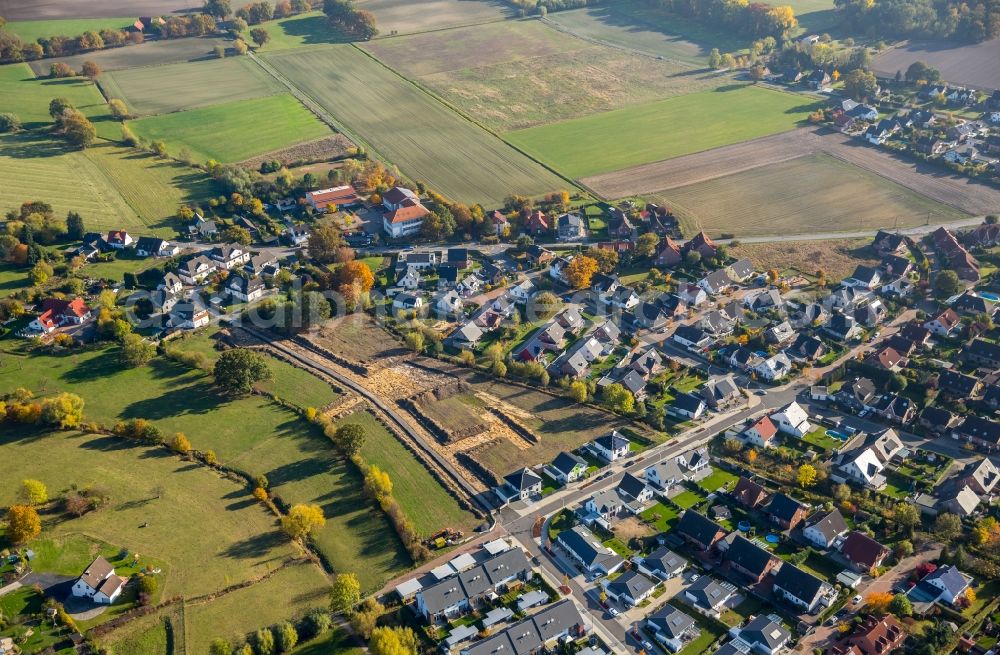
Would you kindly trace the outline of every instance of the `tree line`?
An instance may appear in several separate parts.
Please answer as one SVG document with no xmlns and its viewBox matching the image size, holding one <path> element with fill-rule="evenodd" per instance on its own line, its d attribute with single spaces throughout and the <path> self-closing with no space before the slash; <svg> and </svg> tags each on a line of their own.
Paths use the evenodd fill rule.
<svg viewBox="0 0 1000 655">
<path fill-rule="evenodd" d="M 1000 4 L 990 0 L 834 0 L 844 26 L 855 32 L 878 38 L 942 38 L 975 43 L 994 38 L 1000 35 Z"/>
<path fill-rule="evenodd" d="M 753 38 L 772 36 L 779 39 L 784 39 L 799 25 L 792 6 L 773 6 L 763 2 L 746 3 L 732 2 L 725 0 L 645 0 L 649 6 L 693 19 L 700 23 L 716 28 L 722 26 L 733 32 Z"/>
</svg>

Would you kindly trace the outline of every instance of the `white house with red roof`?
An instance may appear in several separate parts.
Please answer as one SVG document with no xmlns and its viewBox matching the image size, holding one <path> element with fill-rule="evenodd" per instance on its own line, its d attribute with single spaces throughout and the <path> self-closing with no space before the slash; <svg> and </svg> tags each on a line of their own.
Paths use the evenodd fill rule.
<svg viewBox="0 0 1000 655">
<path fill-rule="evenodd" d="M 57 328 L 68 325 L 80 325 L 91 317 L 91 312 L 81 297 L 71 300 L 55 298 L 46 299 L 42 304 L 40 313 L 27 327 L 23 332 L 27 334 L 49 334 Z"/>
<path fill-rule="evenodd" d="M 108 245 L 112 248 L 120 250 L 131 246 L 134 242 L 134 238 L 124 230 L 118 230 L 114 231 L 109 231 L 106 238 Z"/>
<path fill-rule="evenodd" d="M 744 443 L 754 445 L 763 448 L 775 447 L 778 429 L 768 416 L 763 416 L 747 428 L 744 431 L 742 436 Z"/>
<path fill-rule="evenodd" d="M 422 205 L 416 193 L 404 187 L 397 186 L 392 188 L 383 195 L 382 202 L 386 212 L 383 216 L 383 229 L 392 238 L 401 238 L 419 233 L 422 227 L 423 219 L 431 212 Z"/>
</svg>

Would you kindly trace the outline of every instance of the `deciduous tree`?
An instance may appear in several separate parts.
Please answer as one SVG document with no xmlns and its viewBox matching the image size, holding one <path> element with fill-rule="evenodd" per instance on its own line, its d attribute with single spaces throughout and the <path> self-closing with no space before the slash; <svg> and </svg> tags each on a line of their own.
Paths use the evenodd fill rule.
<svg viewBox="0 0 1000 655">
<path fill-rule="evenodd" d="M 349 457 L 359 452 L 365 441 L 367 434 L 364 428 L 360 424 L 348 423 L 337 428 L 334 434 L 334 439 L 338 447 L 343 453 Z"/>
<path fill-rule="evenodd" d="M 348 612 L 356 605 L 360 602 L 361 594 L 361 589 L 359 581 L 356 575 L 352 573 L 341 573 L 336 576 L 334 580 L 330 591 L 331 609 L 336 612 Z"/>
<path fill-rule="evenodd" d="M 222 353 L 214 366 L 214 375 L 216 384 L 230 392 L 246 394 L 251 391 L 255 383 L 271 379 L 273 374 L 266 360 L 260 353 L 246 348 L 233 348 Z"/>
<path fill-rule="evenodd" d="M 100 66 L 94 61 L 87 60 L 82 63 L 81 74 L 92 81 L 93 81 L 102 73 Z"/>
<path fill-rule="evenodd" d="M 369 649 L 372 655 L 417 655 L 417 642 L 416 635 L 410 627 L 394 627 L 384 626 L 374 628 L 369 644 Z"/>
<path fill-rule="evenodd" d="M 281 520 L 281 527 L 286 534 L 293 539 L 302 539 L 308 536 L 315 528 L 322 527 L 326 521 L 321 508 L 317 505 L 298 504 L 293 506 Z"/>
<path fill-rule="evenodd" d="M 815 483 L 817 475 L 816 469 L 811 464 L 805 463 L 800 466 L 797 473 L 797 480 L 799 485 L 803 488 L 811 487 Z"/>
<path fill-rule="evenodd" d="M 593 258 L 583 255 L 578 255 L 572 259 L 566 267 L 564 272 L 567 281 L 570 286 L 577 289 L 586 288 L 590 286 L 592 277 L 598 271 L 598 262 Z"/>
<path fill-rule="evenodd" d="M 29 505 L 14 505 L 8 508 L 6 520 L 6 535 L 9 540 L 16 545 L 22 545 L 37 537 L 41 532 L 41 522 L 37 510 Z"/>
<path fill-rule="evenodd" d="M 129 333 L 122 336 L 120 343 L 120 351 L 119 358 L 122 364 L 127 367 L 132 368 L 146 365 L 152 360 L 156 353 L 156 346 L 139 335 L 134 333 Z"/>
<path fill-rule="evenodd" d="M 22 481 L 21 496 L 26 503 L 33 506 L 44 505 L 48 500 L 48 493 L 46 485 L 42 482 L 36 479 L 26 479 Z"/>
</svg>

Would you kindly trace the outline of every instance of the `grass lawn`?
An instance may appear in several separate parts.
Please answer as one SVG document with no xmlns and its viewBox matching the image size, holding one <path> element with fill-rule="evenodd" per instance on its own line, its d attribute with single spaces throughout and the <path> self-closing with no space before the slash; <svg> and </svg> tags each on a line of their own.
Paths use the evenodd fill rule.
<svg viewBox="0 0 1000 655">
<path fill-rule="evenodd" d="M 719 468 L 715 468 L 712 474 L 697 482 L 697 486 L 709 493 L 714 492 L 725 486 L 737 480 L 738 476 Z"/>
<path fill-rule="evenodd" d="M 330 630 L 320 637 L 302 644 L 290 651 L 291 655 L 364 655 L 365 649 L 353 646 L 353 642 L 343 630 Z"/>
<path fill-rule="evenodd" d="M 904 499 L 911 493 L 914 482 L 906 477 L 894 472 L 888 471 L 886 473 L 887 482 L 886 487 L 880 491 L 896 499 Z"/>
<path fill-rule="evenodd" d="M 117 561 L 119 552 L 135 553 L 164 570 L 160 585 L 160 597 L 201 595 L 265 574 L 297 551 L 278 531 L 274 516 L 252 498 L 246 488 L 160 449 L 129 445 L 114 437 L 73 433 L 15 433 L 9 430 L 0 438 L 0 459 L 19 462 L 19 478 L 37 478 L 47 485 L 52 498 L 75 486 L 81 488 L 98 484 L 109 491 L 111 505 L 77 518 L 63 520 L 62 514 L 45 514 L 42 538 L 31 545 L 38 555 L 34 564 L 37 569 L 75 576 L 99 553 Z M 16 500 L 17 484 L 0 485 L 0 504 L 9 505 Z"/>
<path fill-rule="evenodd" d="M 825 451 L 832 451 L 843 446 L 845 442 L 830 436 L 826 434 L 827 428 L 819 427 L 808 433 L 802 437 L 801 441 L 811 444 Z"/>
<path fill-rule="evenodd" d="M 705 497 L 691 490 L 686 490 L 670 499 L 682 509 L 689 509 L 694 506 L 705 500 Z"/>
<path fill-rule="evenodd" d="M 185 637 L 187 653 L 207 653 L 211 640 L 222 636 L 234 643 L 242 643 L 244 636 L 260 628 L 302 615 L 316 607 L 327 607 L 329 602 L 328 594 L 329 584 L 325 575 L 319 567 L 308 562 L 287 567 L 266 580 L 228 594 L 212 601 L 185 604 Z"/>
<path fill-rule="evenodd" d="M 30 586 L 19 589 L 0 597 L 0 610 L 8 620 L 22 613 L 18 619 L 35 621 L 28 616 L 40 614 L 43 610 L 44 595 L 37 592 Z M 28 625 L 33 629 L 33 634 L 22 643 L 18 644 L 22 653 L 40 653 L 69 638 L 69 632 L 39 625 L 36 623 Z M 0 637 L 18 637 L 24 633 L 26 627 L 12 624 L 0 630 Z M 56 651 L 57 655 L 73 655 L 76 651 L 71 646 Z"/>
<path fill-rule="evenodd" d="M 844 570 L 834 562 L 821 554 L 815 553 L 811 553 L 800 567 L 801 568 L 812 573 L 818 577 L 832 583 L 836 580 L 836 576 Z"/>
<path fill-rule="evenodd" d="M 171 64 L 157 67 L 155 76 L 143 68 L 124 69 L 103 74 L 99 81 L 107 97 L 123 99 L 134 115 L 152 115 L 191 109 L 216 104 L 250 99 L 282 92 L 286 88 L 247 57 L 229 58 Z"/>
<path fill-rule="evenodd" d="M 418 534 L 427 536 L 447 527 L 468 532 L 481 522 L 472 513 L 461 508 L 457 502 L 418 459 L 394 436 L 368 412 L 356 412 L 341 420 L 338 425 L 353 423 L 365 428 L 367 435 L 361 454 L 367 462 L 378 466 L 388 473 L 393 483 L 393 493 L 407 517 L 412 521 Z"/>
<path fill-rule="evenodd" d="M 752 595 L 746 594 L 743 601 L 735 607 L 727 610 L 722 613 L 721 620 L 729 626 L 736 626 L 740 624 L 750 616 L 755 616 L 761 613 L 767 606 L 758 598 Z"/>
<path fill-rule="evenodd" d="M 183 610 L 178 604 L 156 613 L 135 619 L 100 640 L 101 644 L 107 648 L 110 655 L 129 655 L 136 653 L 155 655 L 172 655 L 170 630 L 183 631 Z M 181 642 L 177 644 L 182 650 L 183 638 L 181 634 Z"/>
<path fill-rule="evenodd" d="M 648 521 L 652 521 L 654 526 L 660 531 L 664 532 L 672 528 L 676 521 L 679 515 L 678 510 L 661 502 L 657 503 L 640 514 L 641 518 Z"/>
<path fill-rule="evenodd" d="M 0 110 L 16 114 L 22 122 L 24 129 L 49 128 L 53 121 L 47 110 L 51 100 L 58 97 L 67 99 L 94 123 L 99 138 L 120 139 L 120 123 L 112 118 L 104 98 L 96 85 L 85 78 L 35 79 L 34 73 L 25 63 L 0 66 L 0 98 L 4 98 L 0 106 Z"/>
<path fill-rule="evenodd" d="M 332 115 L 344 127 L 347 134 L 399 166 L 404 174 L 421 180 L 447 197 L 467 203 L 480 202 L 487 206 L 499 205 L 513 188 L 523 195 L 532 196 L 566 187 L 568 183 L 447 107 L 355 47 L 346 44 L 266 54 L 264 59 Z"/>
<path fill-rule="evenodd" d="M 31 286 L 28 276 L 29 269 L 3 262 L 0 266 L 0 298 L 5 297 L 23 288 Z"/>
<path fill-rule="evenodd" d="M 706 651 L 711 644 L 717 639 L 724 635 L 724 632 L 717 627 L 715 623 L 710 623 L 705 617 L 691 608 L 679 603 L 676 606 L 694 619 L 700 631 L 699 635 L 684 646 L 678 653 L 678 655 L 698 655 Z"/>
<path fill-rule="evenodd" d="M 153 258 L 138 259 L 138 258 L 117 257 L 108 262 L 94 261 L 87 264 L 84 269 L 86 274 L 95 278 L 122 281 L 126 273 L 132 273 L 139 274 L 162 263 Z"/>
<path fill-rule="evenodd" d="M 13 21 L 6 24 L 5 30 L 18 36 L 25 42 L 34 42 L 38 39 L 44 37 L 61 36 L 76 37 L 86 31 L 93 31 L 98 32 L 104 29 L 123 29 L 133 24 L 137 17 L 112 17 L 108 18 L 88 18 L 44 20 Z"/>
<path fill-rule="evenodd" d="M 330 135 L 330 130 L 288 93 L 249 100 L 244 100 L 130 121 L 129 125 L 137 135 L 148 140 L 164 140 L 170 153 L 176 156 L 182 147 L 186 147 L 195 159 L 201 161 L 212 159 L 222 162 L 238 162 L 256 155 L 306 141 Z"/>
<path fill-rule="evenodd" d="M 750 236 L 875 229 L 883 225 L 913 226 L 922 224 L 928 220 L 945 222 L 967 217 L 962 211 L 945 206 L 891 181 L 825 154 L 814 154 L 653 194 L 654 201 L 664 203 L 678 216 L 683 234 L 692 234 L 703 228 L 710 234 L 729 233 L 739 236 Z M 758 208 L 767 206 L 766 213 Z"/>
<path fill-rule="evenodd" d="M 577 522 L 573 512 L 568 509 L 563 509 L 556 514 L 548 524 L 548 532 L 550 540 L 555 540 L 559 533 L 575 526 Z"/>
<path fill-rule="evenodd" d="M 792 129 L 804 119 L 815 106 L 801 96 L 749 85 L 733 84 L 715 90 L 690 94 L 538 127 L 508 133 L 505 139 L 566 175 L 575 178 L 618 170 L 628 167 L 710 149 Z"/>
</svg>

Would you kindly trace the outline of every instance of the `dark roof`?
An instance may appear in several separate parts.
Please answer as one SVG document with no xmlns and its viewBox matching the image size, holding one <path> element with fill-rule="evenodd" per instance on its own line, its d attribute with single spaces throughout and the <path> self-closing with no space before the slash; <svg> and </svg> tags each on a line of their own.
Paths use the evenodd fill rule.
<svg viewBox="0 0 1000 655">
<path fill-rule="evenodd" d="M 530 469 L 525 467 L 505 476 L 504 480 L 515 489 L 519 491 L 527 489 L 540 482 L 541 478 Z"/>
<path fill-rule="evenodd" d="M 675 529 L 676 532 L 693 540 L 700 544 L 707 545 L 711 545 L 716 539 L 718 533 L 726 533 L 722 526 L 692 509 L 687 509 L 680 519 Z"/>
<path fill-rule="evenodd" d="M 565 548 L 573 552 L 588 568 L 603 563 L 608 570 L 612 569 L 622 561 L 621 557 L 601 545 L 599 539 L 589 530 L 584 526 L 578 525 L 559 533 L 556 540 Z"/>
<path fill-rule="evenodd" d="M 687 563 L 684 558 L 669 549 L 665 546 L 660 546 L 649 555 L 643 558 L 643 564 L 647 569 L 655 571 L 659 570 L 668 573 L 676 569 L 684 567 Z"/>
<path fill-rule="evenodd" d="M 635 599 L 652 589 L 656 585 L 648 578 L 634 570 L 631 570 L 624 573 L 613 581 L 608 584 L 607 589 L 616 596 L 627 594 L 630 598 Z"/>
<path fill-rule="evenodd" d="M 671 639 L 678 639 L 695 624 L 694 618 L 686 614 L 672 605 L 668 604 L 647 617 L 646 622 L 653 627 L 660 633 Z"/>
<path fill-rule="evenodd" d="M 773 620 L 767 615 L 761 614 L 756 617 L 740 630 L 740 638 L 752 645 L 764 645 L 769 652 L 791 638 L 790 632 L 781 625 Z"/>
<path fill-rule="evenodd" d="M 864 533 L 854 531 L 847 536 L 841 548 L 841 553 L 850 561 L 855 564 L 867 567 L 875 566 L 879 559 L 883 558 L 888 552 L 887 548 Z"/>
<path fill-rule="evenodd" d="M 551 466 L 556 470 L 564 474 L 570 473 L 576 466 L 581 465 L 586 466 L 586 461 L 580 457 L 570 452 L 563 451 L 554 459 Z"/>
<path fill-rule="evenodd" d="M 643 480 L 635 476 L 630 473 L 626 472 L 617 487 L 619 491 L 636 500 L 642 492 L 647 486 Z"/>
<path fill-rule="evenodd" d="M 771 499 L 767 507 L 767 512 L 771 515 L 783 521 L 791 522 L 796 513 L 805 509 L 804 505 L 783 493 L 777 493 Z"/>
<path fill-rule="evenodd" d="M 933 427 L 947 427 L 954 418 L 954 414 L 948 410 L 938 407 L 933 406 L 925 408 L 921 413 L 919 418 Z"/>
<path fill-rule="evenodd" d="M 696 604 L 706 609 L 717 608 L 736 592 L 736 588 L 732 585 L 727 583 L 722 583 L 708 575 L 702 575 L 699 579 L 689 586 L 685 591 L 696 599 Z"/>
<path fill-rule="evenodd" d="M 763 574 L 774 557 L 770 552 L 761 548 L 741 535 L 737 535 L 726 553 L 725 559 L 732 564 L 738 565 L 743 569 L 758 577 Z"/>
<path fill-rule="evenodd" d="M 756 507 L 767 495 L 767 490 L 761 485 L 746 478 L 741 476 L 731 494 L 740 503 L 750 507 Z"/>
<path fill-rule="evenodd" d="M 960 431 L 966 435 L 977 438 L 983 441 L 1000 444 L 1000 422 L 995 422 L 976 416 L 968 416 L 959 427 Z"/>
<path fill-rule="evenodd" d="M 678 395 L 672 403 L 673 408 L 684 411 L 694 414 L 705 404 L 702 398 L 691 393 L 683 393 Z"/>
<path fill-rule="evenodd" d="M 827 513 L 815 516 L 807 525 L 807 527 L 812 527 L 819 531 L 825 538 L 828 543 L 837 536 L 845 532 L 848 528 L 845 520 L 839 509 L 834 509 Z"/>
<path fill-rule="evenodd" d="M 816 577 L 802 570 L 790 563 L 785 562 L 775 576 L 774 585 L 779 586 L 793 596 L 811 605 L 823 586 L 823 581 Z"/>
</svg>

